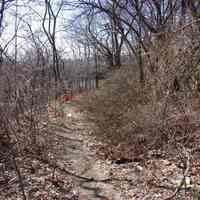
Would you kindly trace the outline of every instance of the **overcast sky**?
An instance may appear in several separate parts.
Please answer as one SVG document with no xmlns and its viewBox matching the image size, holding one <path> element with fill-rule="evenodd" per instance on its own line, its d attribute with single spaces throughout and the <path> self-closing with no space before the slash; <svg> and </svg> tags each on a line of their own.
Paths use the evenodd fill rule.
<svg viewBox="0 0 200 200">
<path fill-rule="evenodd" d="M 44 12 L 44 7 L 42 4 L 38 5 L 39 1 L 40 0 L 30 3 L 29 0 L 18 0 L 18 21 L 19 25 L 18 36 L 18 46 L 20 50 L 21 48 L 21 53 L 22 51 L 30 46 L 26 39 L 27 38 L 29 29 L 26 23 L 27 21 L 31 26 L 33 32 L 38 31 L 43 31 L 41 17 L 43 16 Z M 57 23 L 57 31 L 56 35 L 57 47 L 60 49 L 65 50 L 71 57 L 71 52 L 70 47 L 71 45 L 70 40 L 66 40 L 67 33 L 64 29 L 63 25 L 67 26 L 68 20 L 72 17 L 73 13 L 73 11 L 68 10 L 64 6 L 61 12 L 60 11 L 59 17 Z M 14 36 L 15 32 L 15 18 L 16 8 L 14 5 L 7 10 L 6 9 L 5 16 L 5 22 L 4 24 L 5 28 L 1 37 L 0 40 L 1 45 L 6 43 Z M 12 52 L 14 48 L 12 48 L 14 43 L 14 41 L 9 45 L 8 52 Z M 44 41 L 48 39 L 44 35 L 41 39 Z M 54 0 L 55 3 L 58 3 L 62 0 Z M 55 11 L 57 9 L 55 5 L 54 7 Z"/>
</svg>

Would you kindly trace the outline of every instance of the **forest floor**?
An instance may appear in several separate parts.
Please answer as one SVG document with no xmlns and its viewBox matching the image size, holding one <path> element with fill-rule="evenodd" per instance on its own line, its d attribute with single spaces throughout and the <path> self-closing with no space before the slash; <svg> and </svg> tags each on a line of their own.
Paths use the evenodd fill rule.
<svg viewBox="0 0 200 200">
<path fill-rule="evenodd" d="M 67 102 L 62 105 L 62 117 L 55 118 L 51 115 L 50 129 L 52 133 L 54 152 L 47 155 L 50 159 L 30 156 L 16 159 L 21 167 L 21 172 L 24 179 L 23 181 L 25 192 L 27 199 L 40 200 L 51 200 L 55 199 L 62 200 L 148 200 L 161 200 L 166 199 L 175 193 L 182 179 L 183 174 L 183 170 L 180 164 L 178 157 L 168 157 L 164 151 L 149 152 L 149 158 L 142 161 L 129 161 L 119 162 L 116 160 L 105 159 L 105 156 L 101 156 L 103 153 L 102 149 L 104 145 L 97 141 L 92 133 L 94 125 L 87 120 L 87 113 L 82 110 L 73 102 Z M 0 195 L 0 199 L 17 200 L 22 199 L 21 194 L 20 183 L 14 174 L 9 177 L 9 183 L 1 187 Z M 191 180 L 200 180 L 198 174 L 200 164 L 196 163 L 195 167 L 191 169 L 186 181 L 185 190 L 183 186 L 179 187 L 180 190 L 173 199 L 192 199 L 192 192 L 189 187 Z"/>
<path fill-rule="evenodd" d="M 61 167 L 72 173 L 70 177 L 73 181 L 76 189 L 77 199 L 84 200 L 98 200 L 102 199 L 107 200 L 131 200 L 164 199 L 174 194 L 183 177 L 183 170 L 180 165 L 180 157 L 170 157 L 163 151 L 149 152 L 149 157 L 147 160 L 133 161 L 123 160 L 125 161 L 105 159 L 105 155 L 110 153 L 104 149 L 103 151 L 104 145 L 97 141 L 92 133 L 94 125 L 88 121 L 87 113 L 82 110 L 74 103 L 64 103 L 63 109 L 64 115 L 61 123 L 55 126 L 55 132 L 57 136 L 59 136 L 63 144 L 63 153 L 59 153 L 58 163 L 62 163 Z M 192 194 L 191 190 L 185 189 L 179 187 L 180 191 L 175 197 L 174 199 L 192 199 Z M 187 184 L 186 189 L 190 185 L 192 179 L 191 175 L 187 175 Z M 196 167 L 193 172 L 197 170 Z M 106 157 L 109 158 L 108 154 Z"/>
</svg>

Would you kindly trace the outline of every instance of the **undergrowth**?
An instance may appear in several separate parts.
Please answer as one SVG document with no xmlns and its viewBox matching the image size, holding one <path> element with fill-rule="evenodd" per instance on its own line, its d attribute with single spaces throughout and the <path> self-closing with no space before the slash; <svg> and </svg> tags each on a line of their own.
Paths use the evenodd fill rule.
<svg viewBox="0 0 200 200">
<path fill-rule="evenodd" d="M 199 106 L 199 70 L 200 64 L 199 57 L 200 53 L 199 42 L 200 41 L 195 32 L 191 34 L 185 31 L 183 34 L 172 33 L 168 35 L 169 39 L 165 41 L 155 41 L 155 44 L 151 46 L 148 58 L 144 57 L 145 83 L 141 84 L 137 78 L 137 65 L 131 66 L 124 66 L 113 74 L 109 79 L 105 80 L 101 88 L 93 93 L 86 95 L 82 98 L 80 103 L 89 113 L 90 119 L 96 126 L 94 133 L 95 137 L 106 144 L 110 148 L 114 148 L 116 152 L 120 152 L 120 157 L 124 153 L 129 157 L 133 157 L 133 155 L 143 155 L 151 149 L 161 149 L 166 148 L 171 149 L 175 143 L 181 143 L 189 147 L 193 147 L 199 143 L 195 143 L 195 133 L 199 127 L 199 116 L 198 112 Z"/>
</svg>

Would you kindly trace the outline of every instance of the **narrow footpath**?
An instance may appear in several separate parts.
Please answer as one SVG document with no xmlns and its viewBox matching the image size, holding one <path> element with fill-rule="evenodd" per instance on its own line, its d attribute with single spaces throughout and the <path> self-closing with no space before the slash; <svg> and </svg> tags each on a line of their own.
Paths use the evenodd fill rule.
<svg viewBox="0 0 200 200">
<path fill-rule="evenodd" d="M 59 157 L 60 161 L 65 169 L 72 174 L 69 174 L 76 184 L 78 195 L 80 200 L 124 200 L 129 198 L 122 193 L 122 188 L 119 187 L 123 185 L 130 184 L 136 178 L 132 177 L 131 170 L 129 177 L 124 177 L 119 175 L 118 177 L 114 176 L 115 166 L 109 161 L 101 160 L 96 154 L 96 147 L 95 149 L 96 142 L 91 133 L 92 129 L 92 124 L 88 122 L 86 118 L 85 113 L 81 111 L 70 103 L 66 103 L 64 107 L 64 111 L 65 115 L 63 119 L 62 124 L 58 124 L 53 128 L 56 130 L 55 133 L 64 140 L 64 153 Z"/>
<path fill-rule="evenodd" d="M 76 103 L 68 102 L 63 105 L 63 111 L 64 115 L 61 121 L 54 123 L 54 133 L 59 137 L 62 142 L 63 153 L 58 152 L 57 162 L 60 169 L 63 169 L 73 181 L 75 184 L 75 192 L 78 196 L 73 200 L 146 200 L 150 199 L 159 200 L 164 199 L 164 197 L 170 196 L 176 188 L 174 185 L 168 187 L 163 181 L 167 177 L 172 180 L 177 178 L 180 171 L 175 164 L 164 157 L 156 158 L 152 157 L 147 161 L 147 165 L 143 166 L 138 162 L 132 162 L 121 164 L 117 164 L 108 160 L 102 159 L 97 154 L 98 146 L 102 146 L 95 139 L 92 133 L 93 129 L 93 124 L 88 121 L 87 114 L 79 109 L 76 105 Z M 182 192 L 183 197 L 186 194 Z"/>
</svg>

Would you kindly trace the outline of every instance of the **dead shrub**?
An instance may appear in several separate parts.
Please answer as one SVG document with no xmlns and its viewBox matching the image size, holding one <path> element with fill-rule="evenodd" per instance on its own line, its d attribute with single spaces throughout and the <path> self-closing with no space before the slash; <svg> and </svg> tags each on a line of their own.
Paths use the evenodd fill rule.
<svg viewBox="0 0 200 200">
<path fill-rule="evenodd" d="M 132 151 L 132 155 L 144 154 L 150 149 L 172 147 L 174 142 L 180 142 L 186 145 L 191 146 L 193 134 L 199 127 L 199 115 L 196 111 L 197 107 L 194 103 L 199 91 L 199 72 L 200 62 L 199 58 L 200 52 L 199 43 L 200 39 L 196 32 L 189 33 L 186 31 L 181 34 L 171 33 L 167 41 L 160 41 L 154 44 L 151 48 L 150 57 L 144 60 L 146 82 L 143 86 L 138 82 L 136 70 L 137 66 L 130 66 L 124 67 L 116 71 L 110 79 L 106 80 L 101 89 L 83 98 L 81 104 L 89 113 L 90 119 L 95 123 L 96 127 L 94 131 L 95 136 L 112 148 L 124 144 Z M 148 70 L 153 67 L 153 70 Z"/>
<path fill-rule="evenodd" d="M 93 94 L 89 96 L 85 102 L 84 107 L 89 111 L 91 116 L 91 120 L 96 124 L 96 128 L 95 133 L 104 141 L 111 144 L 116 145 L 122 142 L 130 143 L 134 143 L 134 141 L 137 136 L 139 138 L 145 128 L 151 126 L 155 123 L 159 123 L 158 118 L 159 112 L 159 105 L 153 101 L 152 90 L 151 85 L 147 85 L 143 87 L 141 87 L 140 83 L 134 79 L 134 71 L 131 67 L 127 67 L 116 72 L 114 76 L 109 80 L 105 81 L 103 88 L 99 90 Z"/>
</svg>

